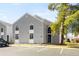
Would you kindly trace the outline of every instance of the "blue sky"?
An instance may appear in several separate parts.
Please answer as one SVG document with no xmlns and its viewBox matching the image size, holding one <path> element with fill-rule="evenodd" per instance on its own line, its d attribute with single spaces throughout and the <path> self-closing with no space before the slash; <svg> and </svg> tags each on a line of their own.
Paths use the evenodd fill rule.
<svg viewBox="0 0 79 59">
<path fill-rule="evenodd" d="M 16 21 L 17 20 L 26 13 L 28 13 L 32 15 L 37 15 L 50 21 L 55 21 L 56 19 L 57 12 L 56 11 L 52 11 L 48 10 L 48 4 L 46 3 L 28 3 L 24 4 L 23 2 L 23 4 L 19 3 L 14 4 L 16 3 L 11 3 L 7 4 L 9 3 L 5 4 L 1 3 L 3 4 L 0 4 L 0 20 L 10 23 L 12 23 Z"/>
</svg>

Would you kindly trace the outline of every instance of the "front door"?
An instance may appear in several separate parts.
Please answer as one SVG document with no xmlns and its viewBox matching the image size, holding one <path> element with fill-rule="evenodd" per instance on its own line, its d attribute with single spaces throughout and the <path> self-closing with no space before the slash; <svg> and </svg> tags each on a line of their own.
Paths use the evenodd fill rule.
<svg viewBox="0 0 79 59">
<path fill-rule="evenodd" d="M 48 35 L 48 43 L 51 43 L 51 35 Z"/>
<path fill-rule="evenodd" d="M 51 43 L 51 29 L 52 28 L 48 27 L 48 43 Z"/>
<path fill-rule="evenodd" d="M 7 35 L 7 42 L 9 42 L 9 35 Z"/>
</svg>

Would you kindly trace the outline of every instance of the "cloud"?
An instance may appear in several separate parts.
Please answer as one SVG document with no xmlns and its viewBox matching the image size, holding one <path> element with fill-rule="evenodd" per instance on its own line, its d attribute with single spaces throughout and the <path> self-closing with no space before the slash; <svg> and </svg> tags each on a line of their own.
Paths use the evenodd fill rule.
<svg viewBox="0 0 79 59">
<path fill-rule="evenodd" d="M 56 20 L 57 12 L 56 11 L 52 12 L 48 10 L 43 11 L 45 10 L 40 11 L 36 10 L 32 10 L 34 11 L 28 12 L 33 15 L 37 15 L 50 21 L 54 21 L 53 22 Z"/>
<path fill-rule="evenodd" d="M 1 17 L 4 19 L 8 19 L 8 17 L 6 16 Z"/>
<path fill-rule="evenodd" d="M 29 3 L 25 4 L 27 3 L 11 3 L 11 5 L 16 6 L 23 6 L 21 5 L 25 6 L 23 5 L 29 6 L 31 4 Z"/>
<path fill-rule="evenodd" d="M 0 15 L 0 20 L 1 20 L 5 22 L 12 23 L 12 21 L 10 21 L 9 17 L 5 15 Z"/>
<path fill-rule="evenodd" d="M 7 16 L 2 16 L 4 15 L 1 16 L 0 14 L 0 19 L 5 21 L 9 19 L 8 18 Z"/>
<path fill-rule="evenodd" d="M 13 3 L 11 5 L 19 6 L 24 4 L 21 3 Z"/>
</svg>

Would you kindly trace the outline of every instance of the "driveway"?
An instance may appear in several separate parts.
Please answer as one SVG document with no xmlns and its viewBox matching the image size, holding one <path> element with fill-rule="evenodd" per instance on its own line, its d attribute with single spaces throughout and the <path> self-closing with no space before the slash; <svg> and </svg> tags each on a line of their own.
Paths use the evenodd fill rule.
<svg viewBox="0 0 79 59">
<path fill-rule="evenodd" d="M 0 48 L 0 56 L 79 56 L 79 49 L 73 48 L 56 48 L 42 47 L 24 47 L 14 46 L 10 46 L 12 47 L 8 47 Z"/>
</svg>

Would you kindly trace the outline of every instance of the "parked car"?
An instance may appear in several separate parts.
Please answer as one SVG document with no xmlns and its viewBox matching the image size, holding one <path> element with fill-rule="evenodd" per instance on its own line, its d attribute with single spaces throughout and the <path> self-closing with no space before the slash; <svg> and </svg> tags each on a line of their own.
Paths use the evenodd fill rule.
<svg viewBox="0 0 79 59">
<path fill-rule="evenodd" d="M 9 46 L 9 43 L 3 39 L 1 37 L 0 39 L 0 47 L 2 47 L 6 46 L 4 47 Z"/>
<path fill-rule="evenodd" d="M 76 43 L 79 43 L 79 35 L 78 35 L 73 38 Z"/>
</svg>

